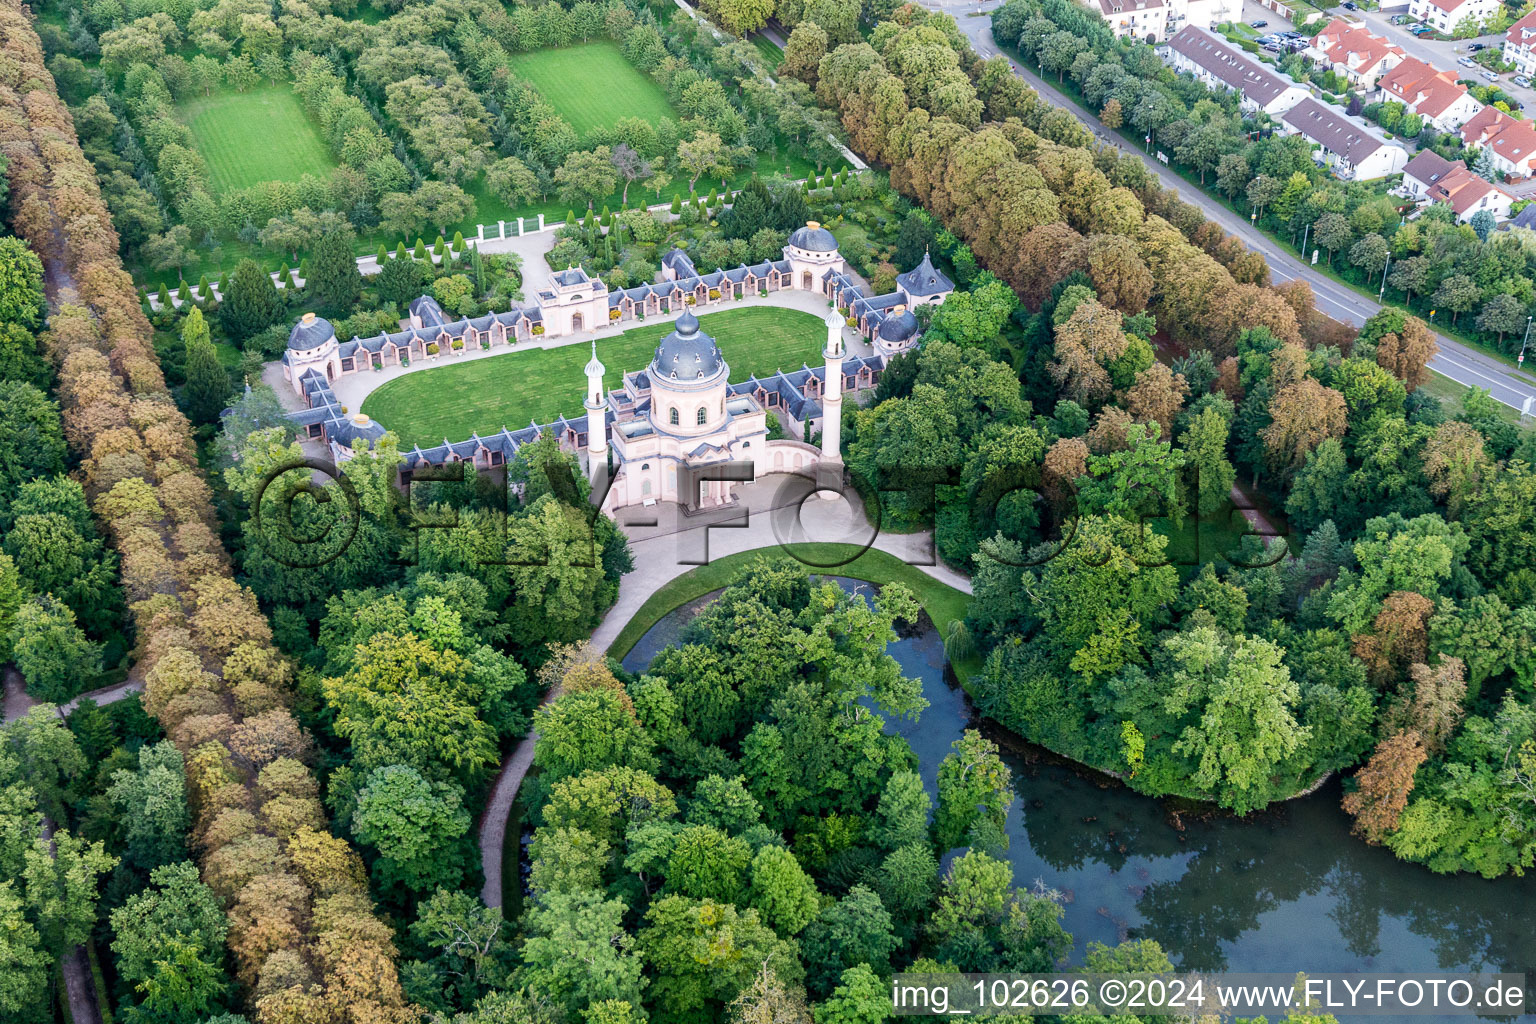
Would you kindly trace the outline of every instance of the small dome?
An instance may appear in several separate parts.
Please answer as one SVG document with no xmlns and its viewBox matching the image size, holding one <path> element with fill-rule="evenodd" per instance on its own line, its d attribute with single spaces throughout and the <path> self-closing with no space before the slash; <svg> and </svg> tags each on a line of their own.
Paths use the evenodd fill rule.
<svg viewBox="0 0 1536 1024">
<path fill-rule="evenodd" d="M 663 338 L 656 351 L 651 367 L 653 380 L 675 379 L 681 381 L 694 381 L 712 376 L 720 371 L 724 364 L 720 351 L 712 337 L 700 331 L 698 319 L 688 310 L 676 319 L 674 330 Z"/>
<path fill-rule="evenodd" d="M 790 246 L 813 252 L 835 252 L 838 248 L 838 242 L 831 232 L 815 221 L 809 221 L 805 226 L 794 231 L 790 236 L 788 242 Z"/>
<path fill-rule="evenodd" d="M 325 319 L 312 313 L 305 313 L 291 331 L 288 344 L 288 348 L 302 351 L 317 348 L 334 337 L 334 330 L 331 324 Z"/>
<path fill-rule="evenodd" d="M 881 323 L 878 333 L 880 340 L 894 343 L 905 342 L 916 337 L 920 326 L 916 317 L 910 310 L 902 309 L 893 315 L 889 316 Z"/>
<path fill-rule="evenodd" d="M 587 377 L 591 378 L 594 377 L 600 378 L 605 374 L 606 370 L 604 366 L 598 358 L 595 349 L 595 339 L 592 343 L 591 353 L 591 358 L 585 367 L 584 371 Z"/>
<path fill-rule="evenodd" d="M 844 325 L 846 321 L 843 315 L 834 308 L 826 314 L 825 323 L 829 328 L 835 327 L 840 328 Z"/>
</svg>

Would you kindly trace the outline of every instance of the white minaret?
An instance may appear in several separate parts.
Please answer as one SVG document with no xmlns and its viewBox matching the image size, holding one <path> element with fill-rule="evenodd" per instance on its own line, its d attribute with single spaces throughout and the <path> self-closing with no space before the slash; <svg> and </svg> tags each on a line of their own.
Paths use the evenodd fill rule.
<svg viewBox="0 0 1536 1024">
<path fill-rule="evenodd" d="M 842 364 L 845 354 L 843 338 L 844 317 L 834 308 L 826 315 L 827 340 L 823 355 L 825 360 L 825 377 L 822 397 L 823 413 L 821 456 L 822 462 L 840 462 L 840 417 L 842 401 Z"/>
<path fill-rule="evenodd" d="M 605 470 L 607 466 L 606 407 L 603 382 L 605 368 L 596 355 L 594 339 L 592 343 L 592 356 L 585 368 L 587 383 L 587 393 L 584 405 L 587 411 L 589 475 L 596 477 L 600 467 Z"/>
</svg>

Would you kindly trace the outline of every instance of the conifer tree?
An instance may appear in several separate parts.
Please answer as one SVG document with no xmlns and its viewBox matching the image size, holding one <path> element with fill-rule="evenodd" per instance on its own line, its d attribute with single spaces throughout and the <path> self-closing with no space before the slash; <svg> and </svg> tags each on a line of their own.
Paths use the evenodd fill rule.
<svg viewBox="0 0 1536 1024">
<path fill-rule="evenodd" d="M 225 406 L 230 393 L 229 375 L 220 363 L 211 339 L 208 326 L 201 310 L 193 306 L 182 324 L 182 339 L 185 351 L 184 362 L 186 381 L 185 392 L 187 411 L 190 419 L 199 425 L 214 423 Z"/>
</svg>

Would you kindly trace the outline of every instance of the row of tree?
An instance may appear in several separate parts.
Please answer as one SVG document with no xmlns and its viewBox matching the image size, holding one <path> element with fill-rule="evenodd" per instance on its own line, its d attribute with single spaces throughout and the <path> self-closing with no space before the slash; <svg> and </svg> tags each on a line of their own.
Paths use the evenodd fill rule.
<svg viewBox="0 0 1536 1024">
<path fill-rule="evenodd" d="M 237 978 L 245 987 L 264 982 L 255 1004 L 258 1018 L 410 1019 L 394 970 L 391 933 L 374 915 L 357 856 L 345 841 L 331 836 L 313 777 L 304 765 L 311 743 L 290 713 L 292 668 L 273 648 L 270 629 L 251 595 L 234 582 L 218 537 L 209 489 L 199 475 L 191 431 L 166 387 L 136 295 L 118 260 L 111 221 L 46 68 L 39 40 L 18 8 L 0 10 L 8 72 L 0 88 L 14 225 L 58 279 L 73 283 L 79 302 L 60 306 L 51 319 L 46 343 L 58 366 L 66 436 L 79 458 L 93 510 L 122 558 L 123 586 L 134 618 L 147 704 L 186 759 L 187 784 L 206 882 L 227 910 Z"/>
</svg>

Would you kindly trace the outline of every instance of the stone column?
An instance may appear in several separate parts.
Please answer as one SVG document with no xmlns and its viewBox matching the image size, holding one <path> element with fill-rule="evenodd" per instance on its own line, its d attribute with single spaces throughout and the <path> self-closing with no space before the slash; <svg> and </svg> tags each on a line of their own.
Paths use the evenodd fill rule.
<svg viewBox="0 0 1536 1024">
<path fill-rule="evenodd" d="M 545 225 L 545 216 L 541 213 L 537 215 L 538 223 L 538 231 L 543 232 Z"/>
<path fill-rule="evenodd" d="M 823 352 L 825 372 L 824 388 L 821 400 L 823 408 L 823 435 L 821 447 L 821 459 L 827 462 L 840 462 L 840 417 L 842 401 L 842 365 L 845 354 L 842 335 L 844 320 L 835 309 L 828 312 L 825 321 L 827 328 L 827 342 Z"/>
</svg>

